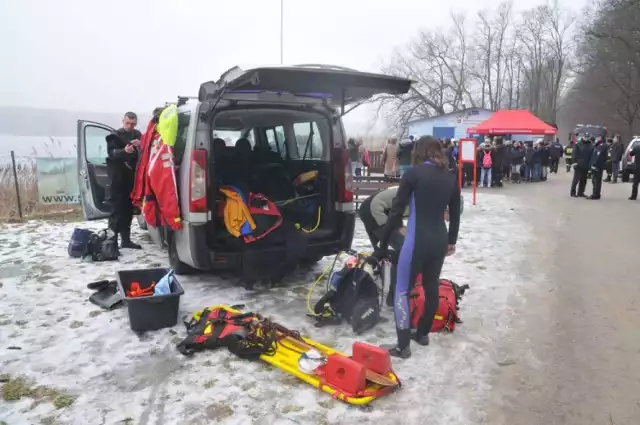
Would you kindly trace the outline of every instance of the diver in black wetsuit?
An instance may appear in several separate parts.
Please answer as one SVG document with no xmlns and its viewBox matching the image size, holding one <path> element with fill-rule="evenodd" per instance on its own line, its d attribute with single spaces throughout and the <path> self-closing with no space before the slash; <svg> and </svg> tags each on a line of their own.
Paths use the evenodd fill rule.
<svg viewBox="0 0 640 425">
<path fill-rule="evenodd" d="M 396 345 L 386 347 L 392 356 L 406 358 L 411 356 L 410 346 L 411 333 L 408 295 L 418 274 L 422 272 L 422 282 L 425 294 L 425 309 L 416 333 L 413 337 L 419 345 L 428 345 L 429 341 L 428 335 L 439 302 L 439 286 L 440 274 L 445 257 L 454 253 L 458 235 L 460 219 L 460 193 L 455 174 L 447 171 L 447 160 L 436 140 L 428 136 L 420 138 L 414 148 L 412 161 L 413 167 L 407 170 L 403 176 L 380 242 L 380 249 L 373 254 L 378 259 L 386 257 L 390 236 L 403 225 L 402 219 L 406 206 L 410 208 L 405 240 L 399 256 L 394 308 L 398 340 Z M 450 224 L 447 230 L 443 213 L 448 206 L 450 214 Z"/>
</svg>

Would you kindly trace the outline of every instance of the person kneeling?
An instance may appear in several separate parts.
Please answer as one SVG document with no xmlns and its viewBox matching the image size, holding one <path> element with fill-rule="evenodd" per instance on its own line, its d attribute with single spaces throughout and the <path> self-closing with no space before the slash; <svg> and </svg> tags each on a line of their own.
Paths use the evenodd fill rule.
<svg viewBox="0 0 640 425">
<path fill-rule="evenodd" d="M 392 203 L 398 190 L 398 186 L 394 186 L 380 191 L 369 197 L 361 204 L 358 212 L 374 250 L 379 249 L 379 243 L 383 233 L 384 228 L 388 220 L 388 213 L 391 209 Z M 401 249 L 404 241 L 406 230 L 403 226 L 392 232 L 388 243 L 396 254 L 392 256 L 392 261 L 391 280 L 387 295 L 386 302 L 387 306 L 393 306 L 396 277 L 396 267 L 397 261 L 394 260 Z"/>
</svg>

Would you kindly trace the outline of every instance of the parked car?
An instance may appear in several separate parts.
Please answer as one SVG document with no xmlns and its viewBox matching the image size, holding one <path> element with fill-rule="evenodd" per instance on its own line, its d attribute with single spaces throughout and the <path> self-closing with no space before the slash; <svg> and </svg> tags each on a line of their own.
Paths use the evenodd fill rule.
<svg viewBox="0 0 640 425">
<path fill-rule="evenodd" d="M 630 175 L 635 173 L 635 164 L 636 158 L 630 155 L 630 153 L 635 146 L 640 142 L 640 136 L 634 136 L 630 143 L 626 146 L 625 152 L 621 161 L 621 165 L 620 169 L 622 174 L 622 181 L 627 183 L 630 179 Z"/>
<path fill-rule="evenodd" d="M 285 67 L 263 67 L 244 71 L 237 66 L 224 73 L 219 80 L 201 84 L 197 99 L 180 98 L 178 103 L 179 125 L 175 151 L 176 174 L 183 229 L 175 232 L 166 229 L 146 226 L 155 243 L 167 246 L 170 265 L 179 273 L 220 269 L 252 268 L 251 259 L 258 251 L 261 260 L 278 262 L 284 256 L 285 244 L 265 238 L 249 248 L 230 235 L 218 216 L 220 174 L 237 160 L 249 160 L 236 145 L 229 147 L 229 141 L 248 140 L 252 147 L 250 175 L 243 176 L 261 183 L 261 194 L 270 188 L 290 189 L 293 180 L 287 178 L 313 169 L 319 173 L 317 179 L 320 225 L 310 234 L 306 260 L 314 261 L 350 248 L 354 234 L 355 216 L 351 186 L 352 177 L 342 119 L 346 105 L 359 103 L 379 93 L 405 94 L 411 86 L 411 80 L 391 76 L 359 72 L 351 69 L 320 65 L 301 65 Z M 115 129 L 103 124 L 79 120 L 78 125 L 78 156 L 81 201 L 85 217 L 88 221 L 108 217 L 108 207 L 104 201 L 107 184 L 106 161 L 92 159 L 92 154 L 100 149 L 104 152 L 105 137 Z M 213 151 L 214 134 L 226 140 L 225 157 L 216 157 Z M 316 211 L 299 212 L 314 217 L 299 217 L 315 222 Z M 268 152 L 256 163 L 257 151 Z"/>
</svg>

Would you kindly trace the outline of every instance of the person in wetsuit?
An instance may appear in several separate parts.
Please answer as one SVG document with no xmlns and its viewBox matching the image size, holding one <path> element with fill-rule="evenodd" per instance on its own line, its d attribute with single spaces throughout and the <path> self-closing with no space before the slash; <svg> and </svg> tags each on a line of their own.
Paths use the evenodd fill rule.
<svg viewBox="0 0 640 425">
<path fill-rule="evenodd" d="M 395 186 L 380 191 L 369 197 L 362 203 L 358 211 L 360 217 L 374 250 L 378 249 L 380 240 L 382 237 L 388 219 L 388 215 L 399 186 Z M 389 243 L 395 254 L 399 253 L 403 245 L 405 237 L 406 229 L 402 227 L 393 231 L 389 239 Z M 386 304 L 393 307 L 393 302 L 396 283 L 395 275 L 397 267 L 397 257 L 392 259 L 391 280 L 389 289 L 387 293 Z M 391 256 L 396 257 L 396 255 Z"/>
<path fill-rule="evenodd" d="M 439 287 L 440 273 L 446 256 L 455 253 L 460 221 L 460 193 L 455 174 L 447 170 L 448 159 L 443 155 L 441 147 L 432 137 L 426 136 L 417 140 L 412 156 L 413 166 L 405 172 L 393 202 L 387 223 L 384 229 L 379 248 L 373 255 L 377 258 L 385 258 L 392 233 L 403 226 L 403 217 L 406 207 L 410 209 L 405 239 L 398 261 L 397 280 L 394 301 L 395 316 L 398 340 L 396 345 L 386 347 L 392 356 L 404 358 L 411 357 L 410 342 L 412 337 L 419 345 L 428 345 L 429 341 L 428 337 L 439 300 Z M 410 315 L 408 295 L 419 273 L 422 273 L 422 283 L 425 295 L 425 309 L 415 334 L 411 335 Z M 450 223 L 448 231 L 443 213 L 448 206 Z"/>
<path fill-rule="evenodd" d="M 141 245 L 131 242 L 131 224 L 134 213 L 134 209 L 131 198 L 131 193 L 134 187 L 135 173 L 138 156 L 138 149 L 140 145 L 141 133 L 135 128 L 137 124 L 137 114 L 128 111 L 123 117 L 123 127 L 106 137 L 108 158 L 106 159 L 111 192 L 110 197 L 112 211 L 109 220 L 109 227 L 115 234 L 120 236 L 121 248 L 141 249 Z"/>
</svg>

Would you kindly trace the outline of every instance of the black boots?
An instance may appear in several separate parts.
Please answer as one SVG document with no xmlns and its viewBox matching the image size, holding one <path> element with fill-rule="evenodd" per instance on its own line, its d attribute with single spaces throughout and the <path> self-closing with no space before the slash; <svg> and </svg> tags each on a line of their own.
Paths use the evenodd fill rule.
<svg viewBox="0 0 640 425">
<path fill-rule="evenodd" d="M 126 249 L 134 249 L 138 250 L 142 249 L 141 245 L 132 242 L 130 238 L 130 229 L 125 230 L 121 232 L 120 231 L 121 243 L 120 247 Z"/>
<path fill-rule="evenodd" d="M 412 339 L 417 343 L 422 346 L 428 346 L 429 344 L 429 334 L 422 334 L 417 332 L 412 335 Z"/>
<path fill-rule="evenodd" d="M 388 350 L 392 357 L 396 357 L 404 359 L 408 359 L 411 355 L 410 343 L 411 337 L 411 333 L 410 329 L 398 329 L 397 332 L 398 340 L 397 344 L 390 344 L 382 345 L 381 347 Z"/>
</svg>

